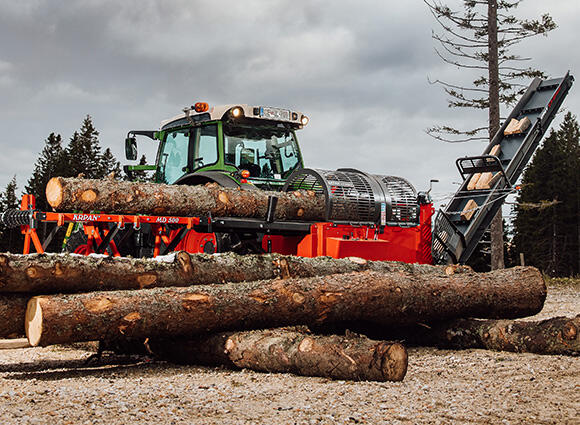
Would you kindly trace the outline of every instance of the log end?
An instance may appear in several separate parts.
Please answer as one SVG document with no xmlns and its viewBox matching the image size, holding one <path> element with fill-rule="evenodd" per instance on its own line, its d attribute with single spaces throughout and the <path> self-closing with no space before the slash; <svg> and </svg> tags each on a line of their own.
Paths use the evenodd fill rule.
<svg viewBox="0 0 580 425">
<path fill-rule="evenodd" d="M 88 190 L 83 191 L 81 195 L 81 200 L 88 203 L 94 202 L 97 199 L 97 195 L 98 196 L 96 191 L 92 189 L 88 189 Z"/>
<path fill-rule="evenodd" d="M 27 307 L 25 318 L 25 327 L 26 335 L 31 346 L 38 346 L 42 333 L 42 309 L 39 297 L 34 297 L 29 300 Z"/>
<path fill-rule="evenodd" d="M 406 349 L 401 343 L 381 343 L 375 348 L 375 353 L 379 355 L 375 358 L 380 358 L 380 370 L 383 380 L 394 381 L 402 381 L 406 374 L 408 365 L 408 354 Z"/>
<path fill-rule="evenodd" d="M 53 177 L 48 181 L 46 188 L 46 197 L 47 201 L 53 208 L 57 208 L 62 202 L 63 198 L 63 188 L 61 180 L 59 177 Z"/>
</svg>

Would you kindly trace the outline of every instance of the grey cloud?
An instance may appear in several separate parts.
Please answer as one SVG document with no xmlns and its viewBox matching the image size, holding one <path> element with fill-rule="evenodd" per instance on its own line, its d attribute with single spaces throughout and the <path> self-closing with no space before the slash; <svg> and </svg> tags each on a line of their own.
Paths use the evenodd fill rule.
<svg viewBox="0 0 580 425">
<path fill-rule="evenodd" d="M 440 192 L 450 192 L 457 177 L 453 162 L 457 156 L 481 152 L 482 144 L 447 145 L 432 140 L 422 130 L 436 123 L 449 122 L 468 128 L 487 119 L 481 113 L 448 109 L 441 89 L 430 85 L 426 78 L 469 81 L 470 75 L 442 64 L 433 52 L 431 31 L 435 24 L 422 2 L 313 0 L 308 2 L 251 0 L 242 2 L 174 0 L 170 1 L 39 1 L 0 2 L 0 113 L 2 117 L 2 144 L 4 156 L 0 159 L 0 186 L 17 172 L 21 188 L 46 137 L 52 131 L 60 132 L 66 140 L 89 112 L 101 134 L 102 143 L 122 159 L 122 138 L 130 128 L 156 128 L 161 120 L 177 113 L 182 107 L 200 99 L 214 104 L 238 102 L 286 106 L 301 110 L 313 118 L 302 134 L 303 152 L 308 165 L 327 168 L 349 166 L 373 172 L 400 175 L 411 180 L 418 188 L 425 188 L 431 176 L 441 179 Z M 580 68 L 580 59 L 565 52 L 574 51 L 576 0 L 560 0 L 553 16 L 561 27 L 548 38 L 533 44 L 534 63 L 557 75 L 570 68 Z M 552 6 L 538 0 L 526 0 L 526 12 L 549 10 Z M 577 95 L 571 94 L 566 104 L 573 111 L 580 111 Z M 144 148 L 152 160 L 155 145 Z"/>
</svg>

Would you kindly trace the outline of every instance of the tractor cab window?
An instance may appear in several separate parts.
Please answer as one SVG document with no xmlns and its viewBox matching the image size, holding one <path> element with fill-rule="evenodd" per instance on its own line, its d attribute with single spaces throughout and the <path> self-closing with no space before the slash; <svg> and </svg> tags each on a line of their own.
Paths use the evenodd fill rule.
<svg viewBox="0 0 580 425">
<path fill-rule="evenodd" d="M 200 127 L 177 130 L 168 132 L 161 149 L 159 160 L 161 181 L 172 184 L 180 178 L 200 168 L 218 162 L 217 124 Z"/>
<path fill-rule="evenodd" d="M 188 154 L 190 135 L 190 129 L 185 129 L 168 132 L 159 157 L 160 172 L 164 182 L 170 184 L 175 182 L 179 177 L 183 176 L 187 169 L 188 161 Z"/>
<path fill-rule="evenodd" d="M 299 150 L 293 132 L 285 128 L 273 127 L 256 127 L 237 125 L 224 125 L 225 155 L 225 162 L 234 165 L 239 168 L 250 172 L 250 178 L 280 179 L 287 178 L 294 169 L 298 167 L 301 163 Z"/>
<path fill-rule="evenodd" d="M 217 162 L 218 158 L 217 135 L 217 125 L 210 125 L 199 128 L 196 132 L 195 140 L 192 147 L 193 151 L 192 157 L 193 159 L 193 170 Z"/>
</svg>

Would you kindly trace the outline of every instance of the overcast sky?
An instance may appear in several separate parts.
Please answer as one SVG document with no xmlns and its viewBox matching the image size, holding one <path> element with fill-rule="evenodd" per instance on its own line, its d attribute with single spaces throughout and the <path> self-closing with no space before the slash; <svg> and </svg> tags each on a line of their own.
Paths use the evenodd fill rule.
<svg viewBox="0 0 580 425">
<path fill-rule="evenodd" d="M 436 123 L 448 123 L 467 128 L 486 124 L 486 114 L 448 109 L 441 89 L 428 83 L 428 78 L 461 81 L 466 73 L 445 64 L 434 54 L 431 32 L 437 25 L 421 0 L 400 1 L 274 0 L 219 1 L 175 0 L 168 1 L 132 0 L 116 1 L 0 0 L 0 118 L 1 128 L 0 187 L 16 174 L 21 191 L 50 132 L 60 133 L 67 142 L 87 113 L 92 116 L 103 147 L 110 147 L 123 164 L 123 139 L 130 129 L 157 129 L 161 120 L 179 113 L 183 107 L 202 100 L 211 104 L 238 103 L 287 107 L 304 112 L 312 121 L 299 135 L 306 166 L 324 168 L 352 167 L 375 173 L 397 175 L 409 179 L 419 191 L 427 188 L 431 177 L 442 181 L 433 190 L 438 201 L 456 190 L 459 177 L 453 161 L 459 156 L 482 153 L 483 143 L 447 144 L 433 140 L 423 130 Z M 551 76 L 563 76 L 568 69 L 578 74 L 580 63 L 578 48 L 580 12 L 579 0 L 525 0 L 516 14 L 530 19 L 548 11 L 559 27 L 547 37 L 538 37 L 519 46 L 520 52 L 533 58 L 530 64 L 546 71 Z M 575 114 L 580 114 L 580 87 L 573 87 L 564 106 Z M 148 159 L 153 161 L 154 142 L 149 142 Z M 552 126 L 561 122 L 561 113 Z"/>
</svg>

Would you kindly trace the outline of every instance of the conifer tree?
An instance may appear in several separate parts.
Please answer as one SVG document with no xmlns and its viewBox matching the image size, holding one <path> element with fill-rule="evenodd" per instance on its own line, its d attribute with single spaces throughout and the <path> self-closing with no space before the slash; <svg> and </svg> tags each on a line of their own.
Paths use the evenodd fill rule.
<svg viewBox="0 0 580 425">
<path fill-rule="evenodd" d="M 65 172 L 67 177 L 75 177 L 81 173 L 87 178 L 99 178 L 102 171 L 101 151 L 98 138 L 99 133 L 94 127 L 91 116 L 87 115 L 84 120 L 80 130 L 74 133 L 70 140 L 66 150 L 66 161 L 69 169 Z"/>
<path fill-rule="evenodd" d="M 22 246 L 22 237 L 19 228 L 8 228 L 0 223 L 0 251 L 5 252 L 21 252 Z M 20 202 L 16 194 L 17 186 L 16 176 L 15 175 L 5 188 L 4 192 L 0 194 L 0 210 L 3 211 L 20 207 Z"/>
<path fill-rule="evenodd" d="M 559 276 L 580 274 L 580 129 L 575 116 L 568 112 L 558 130 L 552 130 L 540 149 L 536 153 L 531 163 L 523 174 L 521 191 L 515 209 L 516 216 L 514 224 L 514 241 L 517 252 L 524 253 L 526 263 L 538 267 L 550 275 Z"/>
<path fill-rule="evenodd" d="M 45 188 L 50 178 L 57 176 L 61 176 L 66 174 L 67 166 L 65 159 L 64 150 L 62 146 L 62 139 L 59 134 L 51 133 L 45 141 L 45 145 L 36 162 L 32 176 L 29 179 L 25 188 L 26 193 L 33 194 L 36 198 L 36 204 L 38 209 L 45 210 L 49 207 L 45 199 Z"/>
<path fill-rule="evenodd" d="M 109 147 L 105 151 L 100 159 L 100 166 L 98 174 L 98 178 L 114 176 L 114 178 L 119 179 L 121 176 L 121 169 L 120 162 L 116 160 Z"/>
</svg>

